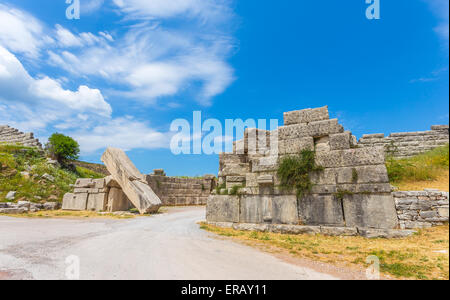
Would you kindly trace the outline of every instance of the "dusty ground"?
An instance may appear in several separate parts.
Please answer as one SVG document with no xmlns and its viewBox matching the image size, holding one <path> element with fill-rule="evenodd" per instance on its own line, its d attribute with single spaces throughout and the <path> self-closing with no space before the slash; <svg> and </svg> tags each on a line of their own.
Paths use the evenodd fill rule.
<svg viewBox="0 0 450 300">
<path fill-rule="evenodd" d="M 293 261 L 286 257 L 268 253 L 230 240 L 218 239 L 216 235 L 201 230 L 197 223 L 204 219 L 205 209 L 200 207 L 194 208 L 174 208 L 163 214 L 154 216 L 124 220 L 100 219 L 25 219 L 0 216 L 0 279 L 66 279 L 66 272 L 72 270 L 66 261 L 68 257 L 78 257 L 80 264 L 80 279 L 181 279 L 216 280 L 247 279 L 263 280 L 292 279 L 329 279 L 362 278 L 362 274 L 310 261 Z"/>
</svg>

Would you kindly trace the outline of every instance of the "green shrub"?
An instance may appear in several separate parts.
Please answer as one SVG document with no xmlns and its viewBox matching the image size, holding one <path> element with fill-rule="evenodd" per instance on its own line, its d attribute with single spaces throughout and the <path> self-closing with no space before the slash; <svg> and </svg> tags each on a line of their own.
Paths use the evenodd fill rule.
<svg viewBox="0 0 450 300">
<path fill-rule="evenodd" d="M 310 178 L 310 173 L 323 170 L 323 168 L 315 164 L 315 151 L 308 150 L 304 150 L 298 155 L 285 157 L 281 161 L 278 170 L 278 176 L 281 182 L 279 187 L 284 190 L 291 191 L 295 189 L 298 197 L 301 198 L 312 189 L 313 185 Z"/>
<path fill-rule="evenodd" d="M 64 163 L 69 160 L 74 160 L 78 159 L 80 151 L 78 143 L 72 138 L 58 133 L 54 133 L 49 139 L 49 141 L 46 146 L 46 150 L 55 158 L 61 163 Z"/>
</svg>

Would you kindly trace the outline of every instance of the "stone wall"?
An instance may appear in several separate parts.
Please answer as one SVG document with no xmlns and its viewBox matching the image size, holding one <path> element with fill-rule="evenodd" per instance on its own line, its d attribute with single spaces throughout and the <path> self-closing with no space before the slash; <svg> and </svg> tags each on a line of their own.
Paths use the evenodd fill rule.
<svg viewBox="0 0 450 300">
<path fill-rule="evenodd" d="M 206 205 L 209 196 L 216 185 L 216 180 L 214 175 L 207 175 L 202 178 L 182 178 L 168 177 L 165 175 L 163 170 L 155 170 L 154 174 L 146 176 L 146 180 L 152 189 L 166 206 L 176 206 L 199 205 Z"/>
<path fill-rule="evenodd" d="M 400 226 L 401 229 L 425 228 L 441 225 L 449 221 L 449 192 L 441 192 L 437 190 L 426 190 L 424 191 L 418 191 L 396 192 L 393 193 L 396 205 Z"/>
<path fill-rule="evenodd" d="M 416 155 L 424 153 L 437 147 L 445 145 L 449 143 L 449 125 L 436 125 L 431 127 L 430 131 L 415 132 L 393 133 L 387 137 L 383 134 L 371 134 L 365 135 L 360 139 L 359 144 L 360 147 L 366 147 L 381 146 L 386 148 L 394 156 L 400 158 L 410 157 Z"/>
<path fill-rule="evenodd" d="M 385 163 L 385 152 L 383 147 L 359 147 L 354 136 L 340 125 L 337 119 L 330 119 L 327 107 L 289 112 L 284 114 L 285 125 L 272 132 L 254 129 L 246 130 L 244 139 L 236 142 L 232 153 L 220 154 L 219 184 L 223 187 L 219 194 L 234 192 L 237 186 L 239 196 L 214 195 L 209 198 L 208 203 L 207 221 L 220 222 L 291 224 L 388 229 L 396 228 L 399 224 Z M 325 169 L 309 175 L 314 186 L 310 194 L 298 200 L 294 192 L 285 192 L 279 188 L 280 182 L 277 172 L 280 161 L 283 157 L 299 153 L 304 149 L 316 150 L 316 163 Z"/>
<path fill-rule="evenodd" d="M 0 143 L 2 142 L 12 144 L 20 144 L 24 146 L 31 147 L 35 147 L 40 149 L 43 147 L 42 146 L 38 139 L 35 139 L 33 133 L 24 133 L 20 131 L 19 130 L 6 125 L 0 125 Z"/>
<path fill-rule="evenodd" d="M 80 211 L 114 212 L 122 211 L 126 211 L 134 207 L 133 206 L 116 181 L 109 177 L 101 179 L 78 179 L 74 186 L 74 192 L 66 194 L 63 199 L 62 210 Z"/>
</svg>

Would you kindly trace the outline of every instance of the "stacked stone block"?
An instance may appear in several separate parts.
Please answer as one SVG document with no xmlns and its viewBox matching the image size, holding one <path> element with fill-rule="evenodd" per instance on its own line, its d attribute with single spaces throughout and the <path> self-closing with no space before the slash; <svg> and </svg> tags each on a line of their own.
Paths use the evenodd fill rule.
<svg viewBox="0 0 450 300">
<path fill-rule="evenodd" d="M 235 185 L 241 186 L 238 196 L 212 195 L 208 202 L 208 221 L 224 222 L 284 224 L 295 224 L 386 229 L 397 228 L 398 221 L 385 164 L 385 152 L 383 147 L 358 148 L 356 138 L 340 124 L 337 119 L 330 119 L 327 107 L 322 107 L 284 113 L 285 125 L 272 132 L 257 130 L 256 140 L 266 140 L 266 147 L 252 148 L 248 145 L 256 144 L 251 139 L 250 130 L 247 130 L 244 139 L 235 143 L 234 152 L 220 155 L 219 183 L 224 190 L 229 193 Z M 280 160 L 285 156 L 298 154 L 305 149 L 316 150 L 316 164 L 322 166 L 324 170 L 310 174 L 314 187 L 310 194 L 299 200 L 295 195 L 295 191 L 288 193 L 279 189 L 280 181 L 277 175 Z"/>
<path fill-rule="evenodd" d="M 126 211 L 134 207 L 133 206 L 116 181 L 115 181 L 110 177 L 100 179 L 78 179 L 75 184 L 73 193 L 69 193 L 64 196 L 62 210 L 82 211 L 113 212 L 122 211 Z"/>
<path fill-rule="evenodd" d="M 202 178 L 184 178 L 166 177 L 164 170 L 155 170 L 153 175 L 146 175 L 146 180 L 152 189 L 162 201 L 163 205 L 170 206 L 206 205 L 209 196 L 216 185 L 216 179 L 214 175 L 205 176 Z"/>
<path fill-rule="evenodd" d="M 442 225 L 449 222 L 449 192 L 441 192 L 437 190 L 426 190 L 424 191 L 416 191 L 394 192 L 393 195 L 395 200 L 400 226 L 401 229 L 424 228 L 428 228 L 434 226 Z"/>
<path fill-rule="evenodd" d="M 0 143 L 17 144 L 19 144 L 28 147 L 33 147 L 37 148 L 42 149 L 42 145 L 39 141 L 38 139 L 35 139 L 33 133 L 24 133 L 20 131 L 19 130 L 6 125 L 2 125 L 1 127 L 0 125 Z"/>
<path fill-rule="evenodd" d="M 360 147 L 368 147 L 379 146 L 384 147 L 392 156 L 399 158 L 405 158 L 420 154 L 435 149 L 435 148 L 449 144 L 449 125 L 436 125 L 431 127 L 430 131 L 415 132 L 393 133 L 387 137 L 383 134 L 371 134 L 365 135 L 360 139 L 359 144 Z"/>
</svg>

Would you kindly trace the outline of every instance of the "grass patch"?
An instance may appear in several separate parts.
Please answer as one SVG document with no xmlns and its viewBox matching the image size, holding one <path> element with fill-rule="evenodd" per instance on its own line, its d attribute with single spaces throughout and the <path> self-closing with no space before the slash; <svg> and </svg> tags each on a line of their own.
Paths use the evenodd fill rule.
<svg viewBox="0 0 450 300">
<path fill-rule="evenodd" d="M 447 191 L 448 189 L 448 179 L 449 157 L 449 145 L 439 147 L 426 153 L 411 158 L 401 159 L 396 159 L 391 156 L 387 158 L 387 162 L 386 164 L 390 180 L 392 184 L 398 187 L 403 186 L 410 186 L 416 183 L 434 182 L 443 177 L 447 177 Z"/>
<path fill-rule="evenodd" d="M 257 246 L 269 246 L 285 250 L 294 256 L 337 265 L 351 267 L 359 266 L 367 267 L 366 258 L 375 254 L 380 260 L 381 273 L 400 279 L 430 279 L 449 280 L 449 255 L 437 252 L 444 250 L 449 250 L 449 225 L 420 230 L 418 234 L 404 239 L 368 239 L 361 237 L 334 237 L 319 235 L 289 235 L 243 231 L 216 227 L 201 223 L 201 228 L 219 235 L 239 239 L 250 245 Z"/>
<path fill-rule="evenodd" d="M 67 219 L 74 218 L 88 218 L 111 219 L 131 219 L 136 217 L 136 215 L 117 215 L 110 213 L 102 213 L 87 211 L 67 211 L 57 210 L 55 211 L 47 211 L 33 212 L 22 214 L 0 214 L 0 216 L 5 216 L 19 218 L 42 218 L 47 219 L 54 218 L 58 219 L 58 218 L 62 219 L 67 218 Z"/>
<path fill-rule="evenodd" d="M 302 150 L 300 154 L 295 156 L 288 156 L 283 158 L 280 163 L 277 173 L 281 181 L 280 186 L 281 190 L 289 191 L 296 190 L 297 196 L 298 198 L 302 198 L 306 194 L 310 192 L 313 186 L 310 178 L 310 174 L 315 171 L 323 170 L 323 168 L 315 164 L 315 151 L 307 150 Z"/>
</svg>

